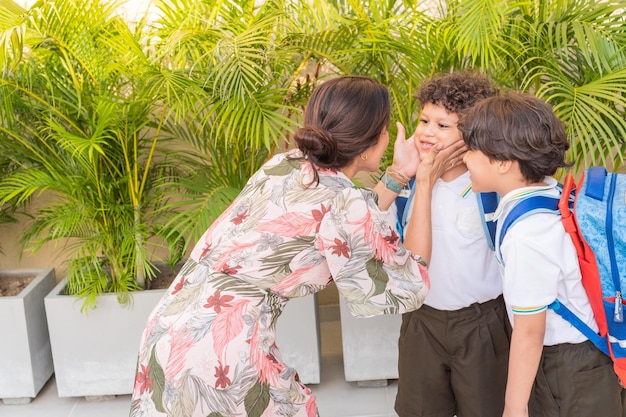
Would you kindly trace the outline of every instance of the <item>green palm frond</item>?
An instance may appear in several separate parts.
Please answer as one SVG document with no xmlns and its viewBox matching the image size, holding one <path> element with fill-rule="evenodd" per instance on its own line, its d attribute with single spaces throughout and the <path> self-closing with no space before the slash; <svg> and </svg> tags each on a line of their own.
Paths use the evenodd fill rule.
<svg viewBox="0 0 626 417">
<path fill-rule="evenodd" d="M 119 18 L 114 15 L 117 4 L 113 2 L 101 2 L 97 0 L 86 0 L 78 4 L 74 1 L 68 0 L 60 1 L 43 1 L 33 14 L 32 22 L 34 31 L 39 35 L 38 42 L 33 47 L 46 49 L 53 52 L 55 57 L 64 65 L 67 75 L 71 77 L 74 88 L 80 90 L 85 82 L 94 82 L 105 79 L 112 73 L 111 66 L 115 64 L 115 60 L 110 58 L 112 54 L 104 54 L 100 40 L 103 34 L 107 32 L 111 25 L 111 21 Z"/>
<path fill-rule="evenodd" d="M 551 81 L 543 83 L 537 94 L 553 104 L 556 113 L 565 122 L 572 147 L 570 154 L 570 159 L 576 162 L 576 167 L 595 165 L 604 165 L 618 167 L 624 163 L 623 156 L 626 149 L 626 96 L 626 68 L 579 86 L 573 86 L 570 79 L 557 72 L 550 74 Z"/>
<path fill-rule="evenodd" d="M 4 73 L 15 68 L 21 60 L 23 51 L 24 39 L 27 35 L 25 22 L 28 19 L 27 10 L 11 0 L 0 0 L 0 71 Z"/>
<path fill-rule="evenodd" d="M 448 27 L 446 24 L 446 40 L 451 46 L 455 47 L 461 61 L 465 61 L 464 67 L 497 68 L 504 66 L 503 60 L 510 59 L 520 46 L 515 45 L 514 38 L 508 38 L 503 43 L 503 37 L 509 30 L 507 26 L 508 21 L 507 17 L 518 7 L 519 2 L 503 2 L 495 0 L 484 1 L 480 0 L 465 0 L 449 2 L 448 17 L 451 21 Z"/>
<path fill-rule="evenodd" d="M 178 190 L 166 208 L 185 208 L 170 218 L 165 227 L 173 235 L 185 236 L 188 244 L 194 243 L 219 215 L 228 207 L 243 188 L 249 178 L 269 156 L 269 150 L 264 146 L 251 148 L 242 143 L 232 144 L 207 140 L 200 140 L 201 146 L 191 153 L 181 153 L 178 158 L 191 169 L 182 178 L 173 178 L 174 182 L 163 181 L 160 186 L 170 190 L 174 189 Z M 178 125 L 171 127 L 173 134 L 184 142 L 191 143 L 197 138 L 208 135 L 206 128 L 203 124 L 195 122 L 184 126 Z"/>
<path fill-rule="evenodd" d="M 537 94 L 553 105 L 557 114 L 565 122 L 572 147 L 569 155 L 578 168 L 596 164 L 603 164 L 617 168 L 623 163 L 624 135 L 626 128 L 624 108 L 624 81 L 626 33 L 623 29 L 625 21 L 623 12 L 626 2 L 582 2 L 542 1 L 538 0 L 521 9 L 517 21 L 517 34 L 526 46 L 519 57 L 518 85 L 522 90 Z"/>
</svg>

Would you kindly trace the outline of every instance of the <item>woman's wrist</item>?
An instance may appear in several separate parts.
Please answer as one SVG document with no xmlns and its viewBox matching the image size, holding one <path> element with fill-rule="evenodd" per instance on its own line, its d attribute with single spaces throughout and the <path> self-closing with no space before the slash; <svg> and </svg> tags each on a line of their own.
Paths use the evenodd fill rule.
<svg viewBox="0 0 626 417">
<path fill-rule="evenodd" d="M 401 190 L 409 184 L 410 178 L 400 170 L 397 170 L 389 166 L 382 175 L 380 180 L 384 184 L 386 188 L 396 193 L 400 193 Z"/>
</svg>

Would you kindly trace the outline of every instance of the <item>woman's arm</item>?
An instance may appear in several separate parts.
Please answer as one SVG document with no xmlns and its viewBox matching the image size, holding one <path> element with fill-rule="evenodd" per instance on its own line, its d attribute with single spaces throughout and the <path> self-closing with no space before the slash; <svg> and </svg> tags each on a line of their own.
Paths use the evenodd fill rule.
<svg viewBox="0 0 626 417">
<path fill-rule="evenodd" d="M 398 236 L 387 221 L 388 215 L 378 208 L 371 190 L 362 190 L 355 188 L 347 188 L 335 198 L 332 204 L 333 209 L 322 218 L 316 238 L 316 246 L 320 251 L 339 292 L 346 302 L 353 315 L 359 317 L 368 317 L 384 314 L 399 314 L 417 309 L 421 306 L 429 290 L 427 270 L 422 259 L 406 250 L 398 241 Z"/>
</svg>

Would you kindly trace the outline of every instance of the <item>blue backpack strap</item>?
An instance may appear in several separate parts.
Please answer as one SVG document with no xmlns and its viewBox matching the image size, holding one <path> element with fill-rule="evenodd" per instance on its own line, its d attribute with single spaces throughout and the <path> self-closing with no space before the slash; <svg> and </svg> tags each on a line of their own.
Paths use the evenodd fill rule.
<svg viewBox="0 0 626 417">
<path fill-rule="evenodd" d="M 554 311 L 571 324 L 592 342 L 601 351 L 608 356 L 610 356 L 607 339 L 602 337 L 579 318 L 564 305 L 557 300 L 556 300 L 547 307 Z"/>
<path fill-rule="evenodd" d="M 396 197 L 395 202 L 397 210 L 397 219 L 395 227 L 400 237 L 401 241 L 404 241 L 404 228 L 406 224 L 407 214 L 407 204 L 412 198 L 415 192 L 415 178 L 412 178 L 409 183 L 408 186 L 410 190 L 410 194 L 408 196 L 403 193 L 400 194 Z"/>
<path fill-rule="evenodd" d="M 558 205 L 560 198 L 555 196 L 535 195 L 520 201 L 514 207 L 502 221 L 501 229 L 499 239 L 499 245 L 501 245 L 507 230 L 518 220 L 529 214 L 536 212 L 553 212 L 560 215 Z M 586 337 L 599 349 L 604 353 L 609 356 L 608 343 L 607 339 L 602 337 L 585 323 L 558 300 L 556 300 L 547 306 L 576 328 Z M 570 196 L 570 202 L 572 202 L 573 196 L 573 192 Z"/>
<path fill-rule="evenodd" d="M 501 222 L 498 247 L 502 244 L 505 235 L 509 228 L 518 220 L 526 216 L 535 212 L 553 212 L 556 214 L 560 214 L 558 206 L 560 198 L 557 196 L 535 195 L 519 201 Z"/>
<path fill-rule="evenodd" d="M 615 241 L 613 223 L 613 219 L 614 215 L 613 210 L 617 181 L 617 174 L 613 173 L 610 179 L 609 190 L 607 198 L 606 226 L 607 236 L 607 245 L 610 263 L 612 279 L 616 290 L 616 299 L 614 313 L 614 322 L 623 322 L 623 306 L 621 301 L 622 297 L 621 284 L 615 249 Z"/>
<path fill-rule="evenodd" d="M 500 201 L 499 195 L 495 192 L 485 192 L 476 194 L 484 231 L 487 238 L 488 244 L 491 250 L 495 250 L 495 236 L 497 223 L 493 220 L 487 220 L 486 214 L 494 214 Z"/>
</svg>

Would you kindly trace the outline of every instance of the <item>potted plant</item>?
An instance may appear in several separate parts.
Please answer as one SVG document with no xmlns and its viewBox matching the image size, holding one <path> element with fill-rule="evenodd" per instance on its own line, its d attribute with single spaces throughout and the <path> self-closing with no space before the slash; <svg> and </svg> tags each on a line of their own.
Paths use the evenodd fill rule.
<svg viewBox="0 0 626 417">
<path fill-rule="evenodd" d="M 206 79 L 185 67 L 177 69 L 176 57 L 169 52 L 150 57 L 143 49 L 140 26 L 134 33 L 115 12 L 114 5 L 97 1 L 62 0 L 54 2 L 40 1 L 28 11 L 14 4 L 0 11 L 10 24 L 1 67 L 5 69 L 0 80 L 0 93 L 5 98 L 0 109 L 0 148 L 18 167 L 0 183 L 0 202 L 24 203 L 34 198 L 44 198 L 47 204 L 34 212 L 23 233 L 24 248 L 35 251 L 50 241 L 58 243 L 67 259 L 68 273 L 46 297 L 45 302 L 59 395 L 96 397 L 131 393 L 139 338 L 149 312 L 162 294 L 142 290 L 159 269 L 156 262 L 164 251 L 167 265 L 174 265 L 184 254 L 186 234 L 170 230 L 178 223 L 172 220 L 175 207 L 167 202 L 185 161 L 170 143 L 177 136 L 176 126 L 186 126 L 185 120 L 199 120 L 212 127 L 206 131 L 205 143 L 210 143 L 217 131 L 228 133 L 223 149 L 233 145 L 233 134 L 261 141 L 243 147 L 250 167 L 263 161 L 249 159 L 260 142 L 268 153 L 272 146 L 264 140 L 277 140 L 290 121 L 290 105 L 270 101 L 282 100 L 289 84 L 271 84 L 248 100 L 248 104 L 266 103 L 249 114 L 263 118 L 274 111 L 273 119 L 248 126 L 249 136 L 232 122 L 241 102 L 241 91 L 233 91 L 230 104 L 218 91 L 208 91 Z M 267 20 L 246 31 L 246 37 L 258 28 L 272 32 Z M 232 114 L 213 117 L 218 108 L 229 108 Z M 306 307 L 313 317 L 315 306 L 311 296 Z M 259 45 L 259 58 L 268 52 Z M 237 161 L 232 160 L 231 169 L 237 170 Z M 272 6 L 278 21 L 280 10 Z M 230 155 L 216 163 L 225 163 Z M 220 70 L 214 62 L 212 71 Z M 250 174 L 242 171 L 240 178 Z"/>
<path fill-rule="evenodd" d="M 0 182 L 0 203 L 22 204 L 35 198 L 45 198 L 46 204 L 32 211 L 30 221 L 24 223 L 22 239 L 25 249 L 36 251 L 47 242 L 57 242 L 67 260 L 67 274 L 45 300 L 59 396 L 96 396 L 131 393 L 139 338 L 148 314 L 160 296 L 142 290 L 158 270 L 157 260 L 174 265 L 182 256 L 180 236 L 170 238 L 164 227 L 169 213 L 162 209 L 167 199 L 165 189 L 159 187 L 160 181 L 176 174 L 174 158 L 168 148 L 169 134 L 163 129 L 173 110 L 162 93 L 165 75 L 150 66 L 126 23 L 116 14 L 113 5 L 95 1 L 40 2 L 27 11 L 16 5 L 0 9 L 0 15 L 10 17 L 13 40 L 1 64 L 0 93 L 4 100 L 0 112 L 0 150 L 15 166 Z M 107 308 L 124 313 L 118 320 Z M 111 355 L 98 353 L 96 345 Z M 75 345 L 87 356 L 78 356 Z"/>
<path fill-rule="evenodd" d="M 53 366 L 49 336 L 43 299 L 56 284 L 53 268 L 11 269 L 0 267 L 0 330 L 0 334 L 4 335 L 0 348 L 0 397 L 5 404 L 20 404 L 29 403 L 40 391 L 53 373 Z M 0 226 L 6 223 L 16 222 L 14 215 L 17 207 L 4 203 L 0 208 Z M 8 174 L 11 169 L 10 161 L 0 154 L 0 177 Z M 0 241 L 0 255 L 3 255 L 2 245 Z"/>
<path fill-rule="evenodd" d="M 52 268 L 9 269 L 0 265 L 0 327 L 0 332 L 3 336 L 3 341 L 0 345 L 0 398 L 7 404 L 18 404 L 29 403 L 39 392 L 53 373 L 53 366 L 50 343 L 44 305 L 44 298 L 55 285 L 55 274 Z M 0 226 L 16 221 L 15 214 L 18 207 L 8 203 L 0 205 Z M 0 180 L 11 172 L 12 165 L 9 159 L 0 153 Z M 2 245 L 5 241 L 0 241 L 0 255 L 4 255 Z M 3 231 L 3 237 L 8 235 Z"/>
<path fill-rule="evenodd" d="M 0 345 L 0 398 L 7 404 L 18 404 L 29 403 L 38 393 L 54 372 L 43 297 L 55 286 L 55 277 L 53 268 L 37 269 L 10 269 L 0 265 L 0 332 L 3 336 L 3 341 Z M 16 205 L 8 203 L 0 205 L 0 226 L 15 222 Z M 13 167 L 9 159 L 0 153 L 0 180 L 11 172 Z M 4 238 L 0 243 L 0 255 L 4 255 L 3 250 Z M 2 231 L 2 236 L 7 236 L 6 231 Z"/>
</svg>

